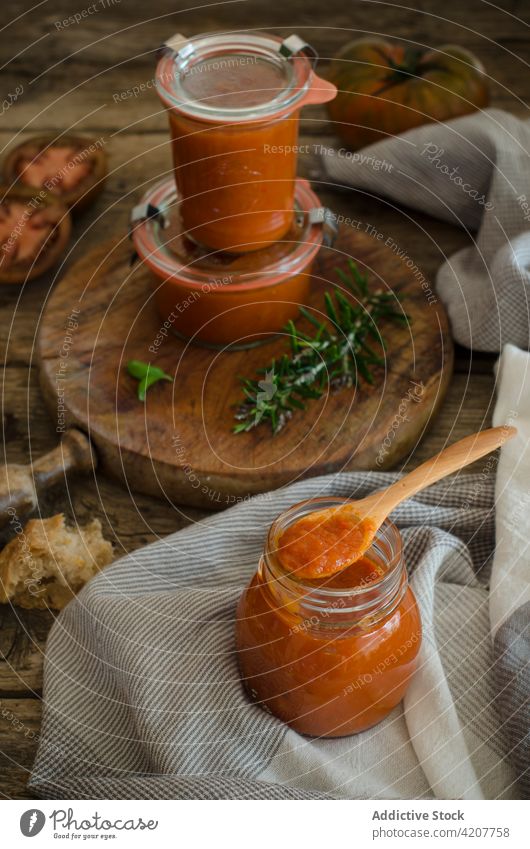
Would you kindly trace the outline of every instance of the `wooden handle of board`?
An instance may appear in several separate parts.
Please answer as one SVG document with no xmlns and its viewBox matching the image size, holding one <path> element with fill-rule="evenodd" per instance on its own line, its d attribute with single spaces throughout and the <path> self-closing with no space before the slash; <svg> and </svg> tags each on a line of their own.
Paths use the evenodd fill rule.
<svg viewBox="0 0 530 849">
<path fill-rule="evenodd" d="M 72 428 L 65 432 L 58 446 L 29 465 L 9 464 L 0 469 L 0 527 L 6 524 L 14 517 L 19 517 L 34 510 L 37 506 L 39 493 L 64 479 L 66 474 L 74 472 L 85 472 L 96 467 L 97 461 L 89 439 L 82 431 Z"/>
</svg>

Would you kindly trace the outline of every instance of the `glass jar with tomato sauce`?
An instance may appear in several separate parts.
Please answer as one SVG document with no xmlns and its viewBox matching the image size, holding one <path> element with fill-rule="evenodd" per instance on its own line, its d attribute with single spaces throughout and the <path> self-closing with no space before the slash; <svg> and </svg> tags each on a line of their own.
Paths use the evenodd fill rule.
<svg viewBox="0 0 530 849">
<path fill-rule="evenodd" d="M 321 206 L 306 180 L 298 180 L 295 195 L 296 214 L 289 231 L 283 239 L 258 251 L 241 254 L 207 250 L 190 240 L 181 220 L 181 203 L 172 180 L 166 180 L 149 190 L 131 216 L 133 243 L 142 264 L 150 270 L 155 303 L 162 324 L 175 334 L 196 344 L 216 348 L 246 348 L 264 342 L 283 329 L 288 320 L 298 318 L 300 306 L 308 303 L 311 286 L 311 272 L 314 260 L 325 238 L 333 239 L 333 215 Z"/>
<path fill-rule="evenodd" d="M 258 570 L 241 597 L 237 614 L 237 652 L 242 681 L 251 698 L 300 733 L 312 736 L 339 737 L 358 733 L 382 721 L 402 699 L 416 667 L 421 643 L 421 620 L 415 597 L 409 586 L 399 531 L 391 521 L 385 521 L 364 557 L 334 576 L 313 581 L 297 579 L 282 568 L 277 555 L 279 539 L 287 527 L 309 513 L 344 503 L 347 499 L 328 497 L 301 502 L 279 516 L 270 529 Z"/>
<path fill-rule="evenodd" d="M 237 241 L 239 253 L 262 249 L 265 243 L 271 244 L 286 234 L 293 221 L 299 114 L 305 104 L 326 102 L 336 95 L 336 87 L 316 75 L 304 43 L 296 35 L 284 40 L 271 35 L 254 33 L 213 33 L 186 39 L 180 35 L 171 40 L 159 61 L 156 74 L 157 91 L 168 110 L 176 184 L 182 199 L 182 218 L 191 238 L 208 247 L 230 252 Z"/>
</svg>

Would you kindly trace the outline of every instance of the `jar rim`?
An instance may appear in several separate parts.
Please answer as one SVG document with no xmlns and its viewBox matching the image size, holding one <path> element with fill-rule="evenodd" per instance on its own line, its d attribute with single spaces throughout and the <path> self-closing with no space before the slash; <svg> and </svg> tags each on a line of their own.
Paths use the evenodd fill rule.
<svg viewBox="0 0 530 849">
<path fill-rule="evenodd" d="M 202 269 L 195 266 L 196 258 L 184 265 L 163 241 L 163 226 L 158 218 L 148 218 L 135 225 L 132 230 L 132 238 L 136 252 L 142 261 L 146 263 L 156 276 L 166 280 L 173 278 L 184 282 L 192 289 L 200 289 L 224 276 L 229 276 L 232 282 L 224 282 L 218 291 L 239 292 L 251 289 L 267 288 L 285 278 L 301 271 L 311 262 L 323 243 L 323 233 L 322 224 L 311 222 L 307 214 L 319 205 L 319 201 L 306 180 L 298 178 L 295 183 L 295 202 L 299 211 L 308 217 L 301 237 L 286 255 L 256 270 L 233 272 L 219 268 L 217 273 L 212 269 Z M 139 204 L 156 207 L 164 216 L 171 208 L 181 202 L 173 178 L 166 178 L 147 190 Z"/>
<path fill-rule="evenodd" d="M 203 33 L 189 38 L 179 51 L 165 51 L 159 60 L 156 71 L 156 86 L 158 94 L 166 106 L 177 109 L 189 117 L 210 122 L 257 121 L 270 118 L 297 107 L 311 86 L 312 68 L 310 59 L 303 54 L 297 54 L 295 63 L 281 54 L 279 49 L 283 41 L 281 37 L 270 34 L 248 31 L 237 32 Z M 277 94 L 264 102 L 245 107 L 229 107 L 213 106 L 194 98 L 188 98 L 181 79 L 196 65 L 216 55 L 242 54 L 243 49 L 247 53 L 273 63 L 284 72 L 285 84 Z"/>
<path fill-rule="evenodd" d="M 388 518 L 384 520 L 366 554 L 376 547 L 383 534 L 390 534 L 393 554 L 389 562 L 389 567 L 382 576 L 363 586 L 332 588 L 315 584 L 307 580 L 295 578 L 282 567 L 280 561 L 274 554 L 280 530 L 284 529 L 301 517 L 317 510 L 348 503 L 354 503 L 356 499 L 343 496 L 320 496 L 299 502 L 281 513 L 272 523 L 267 534 L 265 556 L 272 575 L 284 586 L 313 596 L 320 607 L 328 600 L 335 600 L 342 597 L 360 598 L 368 592 L 377 592 L 384 596 L 396 585 L 403 567 L 403 548 L 401 535 L 396 525 Z M 285 524 L 279 525 L 285 520 Z"/>
</svg>

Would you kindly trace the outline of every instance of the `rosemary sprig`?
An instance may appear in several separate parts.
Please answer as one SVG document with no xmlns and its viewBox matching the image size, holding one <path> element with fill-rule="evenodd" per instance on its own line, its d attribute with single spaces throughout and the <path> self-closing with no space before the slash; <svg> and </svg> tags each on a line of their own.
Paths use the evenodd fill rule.
<svg viewBox="0 0 530 849">
<path fill-rule="evenodd" d="M 372 338 L 384 349 L 385 345 L 376 325 L 381 318 L 405 325 L 409 318 L 395 308 L 398 297 L 394 292 L 370 291 L 367 278 L 350 258 L 348 263 L 349 273 L 337 268 L 336 272 L 344 287 L 334 284 L 333 295 L 325 291 L 324 300 L 327 319 L 322 321 L 302 306 L 299 311 L 316 330 L 310 335 L 299 330 L 291 320 L 285 328 L 290 338 L 290 351 L 256 373 L 263 376 L 255 379 L 240 378 L 245 399 L 234 416 L 238 422 L 234 427 L 234 433 L 248 432 L 261 423 L 269 422 L 274 435 L 281 430 L 296 409 L 304 409 L 306 400 L 321 397 L 328 384 L 334 390 L 358 385 L 359 377 L 373 385 L 372 368 L 384 365 L 384 359 L 369 343 Z"/>
</svg>

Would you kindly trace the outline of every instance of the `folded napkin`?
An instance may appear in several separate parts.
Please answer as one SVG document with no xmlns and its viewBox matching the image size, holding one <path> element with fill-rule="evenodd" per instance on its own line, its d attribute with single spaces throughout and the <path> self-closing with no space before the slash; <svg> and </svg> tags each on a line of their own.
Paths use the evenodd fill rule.
<svg viewBox="0 0 530 849">
<path fill-rule="evenodd" d="M 491 109 L 442 124 L 428 124 L 398 136 L 385 139 L 353 155 L 343 149 L 323 153 L 321 160 L 327 182 L 354 187 L 389 198 L 465 228 L 474 239 L 472 245 L 458 252 L 442 265 L 437 276 L 437 290 L 448 311 L 456 341 L 474 350 L 499 351 L 506 342 L 528 349 L 530 341 L 530 123 L 500 110 Z"/>
<path fill-rule="evenodd" d="M 497 375 L 500 387 L 493 421 L 494 425 L 511 424 L 517 428 L 517 436 L 504 446 L 499 460 L 496 483 L 496 545 L 491 578 L 490 613 L 492 635 L 494 639 L 495 679 L 498 706 L 508 738 L 511 758 L 520 777 L 520 784 L 526 797 L 530 797 L 530 542 L 528 520 L 530 513 L 530 355 L 508 344 L 504 350 L 498 364 Z"/>
<path fill-rule="evenodd" d="M 60 615 L 51 632 L 46 651 L 42 737 L 29 786 L 45 798 L 209 798 L 313 799 L 324 798 L 514 798 L 522 794 L 524 707 L 530 688 L 524 673 L 524 641 L 519 553 L 523 556 L 523 528 L 517 537 L 517 549 L 504 547 L 505 532 L 512 536 L 508 490 L 515 481 L 522 495 L 529 472 L 530 392 L 519 409 L 510 370 L 513 357 L 528 369 L 528 355 L 508 349 L 502 359 L 498 422 L 513 405 L 521 435 L 502 451 L 497 488 L 499 550 L 494 563 L 493 590 L 488 591 L 494 542 L 494 502 L 495 458 L 486 458 L 480 474 L 458 476 L 432 487 L 395 510 L 394 519 L 402 531 L 411 584 L 420 604 L 424 629 L 419 668 L 404 701 L 381 724 L 359 735 L 333 740 L 304 738 L 248 700 L 239 679 L 234 647 L 234 624 L 237 599 L 256 568 L 268 526 L 277 514 L 296 501 L 325 494 L 362 496 L 397 479 L 394 473 L 355 473 L 316 478 L 247 501 L 127 556 L 96 577 Z M 496 629 L 492 639 L 489 605 Z"/>
</svg>

